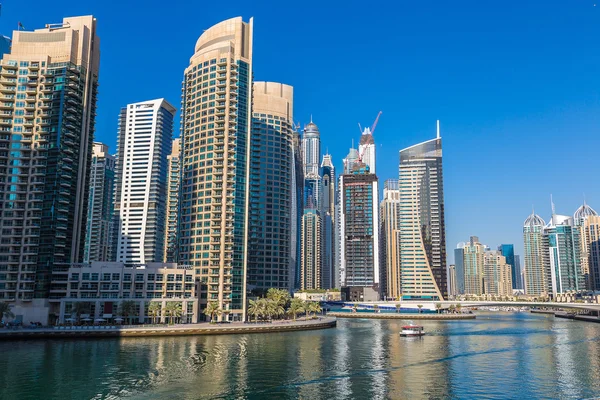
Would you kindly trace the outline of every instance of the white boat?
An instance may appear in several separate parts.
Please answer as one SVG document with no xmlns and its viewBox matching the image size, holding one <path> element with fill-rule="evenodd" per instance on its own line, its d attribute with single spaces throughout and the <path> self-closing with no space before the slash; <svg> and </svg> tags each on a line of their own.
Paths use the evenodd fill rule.
<svg viewBox="0 0 600 400">
<path fill-rule="evenodd" d="M 402 331 L 400 332 L 400 336 L 405 337 L 415 337 L 424 336 L 425 334 L 424 327 L 422 326 L 415 325 L 411 324 L 411 325 L 404 326 L 402 327 Z"/>
</svg>

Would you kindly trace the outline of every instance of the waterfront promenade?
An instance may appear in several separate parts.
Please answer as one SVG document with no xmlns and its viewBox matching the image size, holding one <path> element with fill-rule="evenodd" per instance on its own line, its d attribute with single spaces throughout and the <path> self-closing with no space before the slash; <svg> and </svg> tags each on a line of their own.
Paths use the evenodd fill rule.
<svg viewBox="0 0 600 400">
<path fill-rule="evenodd" d="M 327 316 L 332 316 L 340 318 L 356 318 L 379 319 L 390 319 L 413 320 L 468 320 L 476 318 L 475 314 L 435 314 L 431 313 L 413 314 L 392 313 L 388 312 L 381 313 L 367 312 L 329 312 Z"/>
<path fill-rule="evenodd" d="M 169 325 L 135 326 L 124 327 L 114 326 L 75 326 L 44 328 L 28 328 L 6 329 L 0 330 L 0 340 L 21 339 L 33 339 L 48 338 L 52 339 L 71 338 L 127 337 L 175 336 L 212 335 L 243 334 L 287 332 L 334 328 L 336 324 L 336 318 L 323 317 L 318 319 L 290 321 L 275 321 L 271 323 L 246 323 L 212 324 L 207 323 L 195 324 Z"/>
</svg>

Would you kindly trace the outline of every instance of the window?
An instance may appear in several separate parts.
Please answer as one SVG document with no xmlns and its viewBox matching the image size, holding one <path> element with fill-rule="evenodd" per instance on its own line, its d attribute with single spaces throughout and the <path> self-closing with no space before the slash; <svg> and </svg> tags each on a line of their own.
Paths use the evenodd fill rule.
<svg viewBox="0 0 600 400">
<path fill-rule="evenodd" d="M 136 274 L 135 278 L 136 282 L 139 282 L 144 280 L 144 275 L 142 274 Z"/>
<path fill-rule="evenodd" d="M 123 279 L 123 281 L 127 282 L 131 282 L 131 274 L 124 274 Z"/>
</svg>

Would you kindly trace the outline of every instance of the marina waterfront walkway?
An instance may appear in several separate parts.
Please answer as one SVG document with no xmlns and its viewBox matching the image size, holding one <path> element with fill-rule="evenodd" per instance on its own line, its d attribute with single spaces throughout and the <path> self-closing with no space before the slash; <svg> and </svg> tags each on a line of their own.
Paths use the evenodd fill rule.
<svg viewBox="0 0 600 400">
<path fill-rule="evenodd" d="M 34 339 L 45 338 L 58 339 L 62 338 L 111 337 L 134 337 L 167 336 L 214 335 L 285 332 L 333 328 L 336 326 L 336 318 L 322 317 L 316 319 L 289 321 L 274 321 L 270 323 L 240 323 L 218 324 L 203 323 L 197 324 L 134 326 L 121 327 L 117 326 L 73 326 L 45 328 L 28 328 L 0 329 L 0 340 L 19 339 Z"/>
</svg>

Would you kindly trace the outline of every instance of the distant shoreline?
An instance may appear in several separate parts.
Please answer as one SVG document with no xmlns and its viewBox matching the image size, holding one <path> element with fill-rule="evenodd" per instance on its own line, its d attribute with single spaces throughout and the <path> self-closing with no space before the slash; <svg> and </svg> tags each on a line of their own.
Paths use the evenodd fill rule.
<svg viewBox="0 0 600 400">
<path fill-rule="evenodd" d="M 141 326 L 132 328 L 104 327 L 95 327 L 91 329 L 65 329 L 72 327 L 31 329 L 27 328 L 12 330 L 0 330 L 0 340 L 58 339 L 133 337 L 185 336 L 216 335 L 269 333 L 324 329 L 335 328 L 337 323 L 335 318 L 323 318 L 313 320 L 302 320 L 261 324 L 248 323 L 244 324 L 211 324 L 207 323 L 179 325 L 171 326 L 167 325 L 158 327 L 154 326 L 148 327 Z"/>
<path fill-rule="evenodd" d="M 410 314 L 388 313 L 371 313 L 359 312 L 355 313 L 349 312 L 328 312 L 327 316 L 334 316 L 340 318 L 356 318 L 379 319 L 389 319 L 412 320 L 468 320 L 477 318 L 475 314 L 426 314 L 428 313 L 420 314 Z"/>
</svg>

